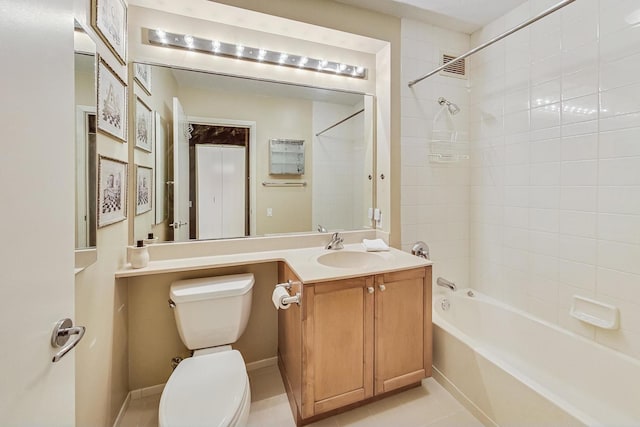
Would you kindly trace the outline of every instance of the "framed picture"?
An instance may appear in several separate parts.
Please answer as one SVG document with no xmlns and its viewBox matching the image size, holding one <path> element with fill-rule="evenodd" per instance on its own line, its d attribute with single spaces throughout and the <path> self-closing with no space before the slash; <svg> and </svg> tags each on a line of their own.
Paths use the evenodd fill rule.
<svg viewBox="0 0 640 427">
<path fill-rule="evenodd" d="M 147 64 L 137 63 L 133 63 L 134 71 L 134 78 L 148 95 L 151 95 L 151 66 Z"/>
<path fill-rule="evenodd" d="M 151 109 L 138 97 L 136 97 L 135 113 L 136 137 L 135 147 L 139 148 L 152 153 L 153 141 L 153 114 Z"/>
<path fill-rule="evenodd" d="M 98 63 L 98 86 L 97 113 L 98 115 L 97 126 L 99 130 L 115 137 L 123 142 L 126 142 L 126 129 L 127 113 L 126 109 L 127 89 L 126 84 L 119 78 L 101 57 Z"/>
<path fill-rule="evenodd" d="M 127 187 L 127 163 L 122 161 L 110 158 L 100 155 L 98 167 L 98 228 L 121 221 L 126 219 Z"/>
<path fill-rule="evenodd" d="M 136 215 L 138 215 L 150 211 L 152 208 L 152 186 L 153 169 L 148 167 L 137 165 L 136 168 Z"/>
<path fill-rule="evenodd" d="M 117 58 L 123 65 L 126 65 L 126 48 L 127 26 L 127 7 L 123 0 L 93 0 L 93 5 L 92 24 L 97 32 Z"/>
</svg>

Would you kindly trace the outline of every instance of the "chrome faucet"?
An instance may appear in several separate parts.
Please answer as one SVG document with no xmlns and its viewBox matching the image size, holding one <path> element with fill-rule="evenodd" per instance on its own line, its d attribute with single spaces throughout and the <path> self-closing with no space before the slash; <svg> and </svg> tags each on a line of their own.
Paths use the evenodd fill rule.
<svg viewBox="0 0 640 427">
<path fill-rule="evenodd" d="M 335 232 L 332 236 L 330 241 L 325 247 L 325 249 L 334 250 L 343 249 L 343 243 L 344 241 L 342 237 L 340 237 L 338 232 Z"/>
<path fill-rule="evenodd" d="M 449 281 L 441 277 L 438 277 L 436 283 L 439 286 L 445 287 L 450 289 L 452 291 L 456 291 L 457 287 L 456 287 L 455 283 Z"/>
<path fill-rule="evenodd" d="M 318 223 L 317 230 L 318 232 L 325 233 L 329 231 L 323 226 L 319 224 Z"/>
<path fill-rule="evenodd" d="M 429 248 L 427 244 L 421 241 L 417 241 L 412 248 L 411 253 L 419 257 L 424 258 L 429 260 L 430 259 Z"/>
</svg>

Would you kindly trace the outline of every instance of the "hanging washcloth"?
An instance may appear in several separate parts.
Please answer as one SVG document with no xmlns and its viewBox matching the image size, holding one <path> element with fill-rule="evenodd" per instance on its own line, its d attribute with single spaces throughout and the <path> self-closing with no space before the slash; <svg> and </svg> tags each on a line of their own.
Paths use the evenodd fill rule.
<svg viewBox="0 0 640 427">
<path fill-rule="evenodd" d="M 389 247 L 382 239 L 378 238 L 379 239 L 368 240 L 370 239 L 363 239 L 363 245 L 366 251 L 370 252 L 381 251 L 389 251 Z"/>
</svg>

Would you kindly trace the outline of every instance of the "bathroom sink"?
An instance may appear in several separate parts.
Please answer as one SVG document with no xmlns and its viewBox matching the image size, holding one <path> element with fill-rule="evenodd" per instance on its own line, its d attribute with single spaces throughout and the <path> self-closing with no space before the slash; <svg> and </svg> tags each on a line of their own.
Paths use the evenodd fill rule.
<svg viewBox="0 0 640 427">
<path fill-rule="evenodd" d="M 368 252 L 344 251 L 336 251 L 321 255 L 317 258 L 317 262 L 328 267 L 345 268 L 364 268 L 378 264 L 383 260 L 379 255 Z"/>
</svg>

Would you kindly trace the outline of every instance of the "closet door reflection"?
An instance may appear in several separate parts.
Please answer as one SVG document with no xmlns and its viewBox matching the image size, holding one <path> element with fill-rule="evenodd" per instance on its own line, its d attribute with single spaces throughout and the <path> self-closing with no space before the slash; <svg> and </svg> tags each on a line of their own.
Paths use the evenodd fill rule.
<svg viewBox="0 0 640 427">
<path fill-rule="evenodd" d="M 196 239 L 209 239 L 245 236 L 245 215 L 246 196 L 245 192 L 246 168 L 245 147 L 202 144 L 197 144 L 196 149 L 196 229 Z"/>
</svg>

